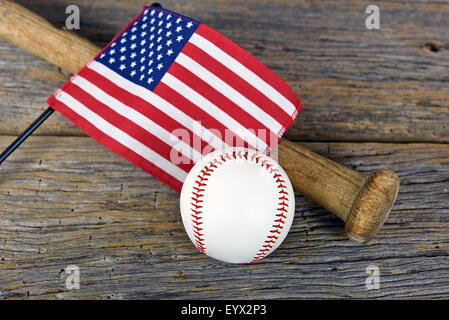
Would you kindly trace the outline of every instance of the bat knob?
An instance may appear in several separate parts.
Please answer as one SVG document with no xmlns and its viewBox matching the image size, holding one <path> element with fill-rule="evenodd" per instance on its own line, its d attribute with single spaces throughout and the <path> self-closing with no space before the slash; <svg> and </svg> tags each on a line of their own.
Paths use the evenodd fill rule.
<svg viewBox="0 0 449 320">
<path fill-rule="evenodd" d="M 346 219 L 345 230 L 349 238 L 354 241 L 361 243 L 365 243 L 371 240 L 379 230 L 387 219 L 398 193 L 399 185 L 399 178 L 394 172 L 388 169 L 382 169 L 375 172 L 368 177 L 358 193 L 350 209 Z"/>
</svg>

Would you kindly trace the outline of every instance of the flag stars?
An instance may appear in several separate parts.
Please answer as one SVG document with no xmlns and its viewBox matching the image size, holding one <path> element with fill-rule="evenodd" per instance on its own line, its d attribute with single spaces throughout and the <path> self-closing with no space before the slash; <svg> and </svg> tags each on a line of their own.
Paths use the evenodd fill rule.
<svg viewBox="0 0 449 320">
<path fill-rule="evenodd" d="M 196 26 L 194 22 L 167 12 L 149 8 L 143 12 L 145 13 L 131 25 L 128 30 L 121 35 L 116 42 L 111 43 L 110 48 L 100 55 L 101 61 L 114 71 L 126 77 L 137 84 L 145 87 L 152 88 L 158 83 L 177 55 L 185 42 L 191 35 Z"/>
</svg>

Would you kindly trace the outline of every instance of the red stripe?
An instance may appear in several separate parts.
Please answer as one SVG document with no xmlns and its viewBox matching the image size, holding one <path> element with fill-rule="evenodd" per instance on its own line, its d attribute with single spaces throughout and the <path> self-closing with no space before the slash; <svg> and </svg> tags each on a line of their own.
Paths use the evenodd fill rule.
<svg viewBox="0 0 449 320">
<path fill-rule="evenodd" d="M 126 105 L 131 107 L 171 133 L 181 129 L 185 131 L 190 138 L 190 141 L 184 141 L 193 147 L 196 151 L 201 152 L 206 147 L 210 148 L 207 143 L 201 140 L 201 138 L 172 118 L 145 100 L 119 87 L 109 80 L 91 69 L 87 68 L 78 74 L 87 79 L 92 83 L 108 94 Z"/>
<path fill-rule="evenodd" d="M 203 127 L 209 130 L 216 136 L 221 140 L 224 141 L 226 137 L 237 137 L 235 141 L 240 146 L 242 145 L 248 148 L 248 144 L 238 137 L 232 130 L 228 129 L 218 121 L 214 116 L 207 113 L 180 94 L 162 82 L 160 82 L 155 88 L 153 92 L 155 93 L 165 100 L 181 109 L 188 115 L 194 119 L 200 122 Z M 213 147 L 208 147 L 211 152 Z M 203 156 L 204 155 L 209 152 L 203 152 Z"/>
<path fill-rule="evenodd" d="M 183 49 L 182 52 L 183 53 L 191 58 L 215 75 L 256 105 L 272 117 L 281 124 L 283 124 L 289 120 L 291 116 L 283 109 L 272 101 L 256 88 L 229 69 L 224 65 L 213 58 L 205 52 L 193 44 L 188 42 Z"/>
<path fill-rule="evenodd" d="M 170 155 L 172 151 L 172 147 L 166 143 L 125 117 L 117 113 L 107 106 L 103 104 L 77 86 L 73 84 L 64 88 L 64 91 L 105 120 L 111 124 L 124 132 L 163 157 L 170 161 Z M 186 172 L 189 172 L 194 162 L 178 152 L 178 157 L 181 163 L 177 164 L 177 166 Z"/>
<path fill-rule="evenodd" d="M 300 103 L 291 88 L 280 78 L 258 60 L 227 38 L 204 24 L 200 24 L 195 32 L 208 40 L 232 57 L 238 61 L 247 68 L 256 74 L 262 79 L 269 84 L 291 102 L 294 106 L 299 107 Z"/>
<path fill-rule="evenodd" d="M 146 172 L 152 175 L 178 192 L 180 192 L 182 187 L 182 183 L 155 165 L 139 155 L 132 150 L 121 144 L 98 129 L 85 119 L 72 110 L 67 106 L 55 98 L 57 92 L 47 100 L 48 104 L 82 129 L 98 142 L 129 161 Z"/>
<path fill-rule="evenodd" d="M 255 131 L 257 136 L 257 132 L 264 132 L 265 134 L 269 134 L 270 130 L 231 100 L 216 90 L 214 88 L 191 72 L 179 64 L 175 61 L 170 67 L 167 72 L 173 75 L 185 84 L 201 95 L 226 113 L 244 127 L 251 130 Z M 262 140 L 267 142 L 266 135 Z"/>
</svg>

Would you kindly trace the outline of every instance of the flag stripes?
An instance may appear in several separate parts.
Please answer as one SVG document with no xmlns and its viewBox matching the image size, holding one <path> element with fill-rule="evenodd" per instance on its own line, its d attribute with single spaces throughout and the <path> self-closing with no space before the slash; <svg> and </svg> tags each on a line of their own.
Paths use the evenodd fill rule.
<svg viewBox="0 0 449 320">
<path fill-rule="evenodd" d="M 143 144 L 130 136 L 118 128 L 112 125 L 96 113 L 92 111 L 67 93 L 61 90 L 55 97 L 55 99 L 75 113 L 89 124 L 101 132 L 114 140 L 107 142 L 100 141 L 112 148 L 114 144 L 118 143 L 145 159 L 150 163 L 154 165 L 157 164 L 157 167 L 167 173 L 172 177 L 182 183 L 187 175 L 186 171 L 179 168 L 171 162 Z M 171 180 L 168 185 L 175 185 Z M 92 133 L 92 137 L 97 134 Z M 86 131 L 90 131 L 88 128 Z"/>
<path fill-rule="evenodd" d="M 197 29 L 190 39 L 189 42 L 195 45 L 239 76 L 250 84 L 291 115 L 295 113 L 299 102 L 291 90 L 281 79 L 274 77 L 271 71 L 255 59 L 247 59 L 249 54 L 220 34 L 205 25 L 201 24 Z M 280 92 L 288 93 L 289 100 Z M 271 85 L 262 79 L 268 79 L 272 81 Z M 238 60 L 246 60 L 242 62 Z"/>
<path fill-rule="evenodd" d="M 264 152 L 268 152 L 296 116 L 301 104 L 289 87 L 271 71 L 245 51 L 217 32 L 193 20 L 161 9 L 145 8 L 143 12 L 118 35 L 113 42 L 48 100 L 49 105 L 56 109 L 104 145 L 176 190 L 180 191 L 184 180 L 191 167 L 202 155 L 225 146 L 245 146 Z"/>
</svg>

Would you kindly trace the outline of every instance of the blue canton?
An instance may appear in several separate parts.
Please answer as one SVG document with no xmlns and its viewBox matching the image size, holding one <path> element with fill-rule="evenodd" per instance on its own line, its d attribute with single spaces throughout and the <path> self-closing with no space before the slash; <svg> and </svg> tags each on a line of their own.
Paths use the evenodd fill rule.
<svg viewBox="0 0 449 320">
<path fill-rule="evenodd" d="M 166 10 L 147 7 L 139 18 L 114 41 L 96 60 L 127 79 L 150 90 L 154 89 L 178 55 L 186 43 L 195 31 L 198 26 L 198 22 Z"/>
</svg>

